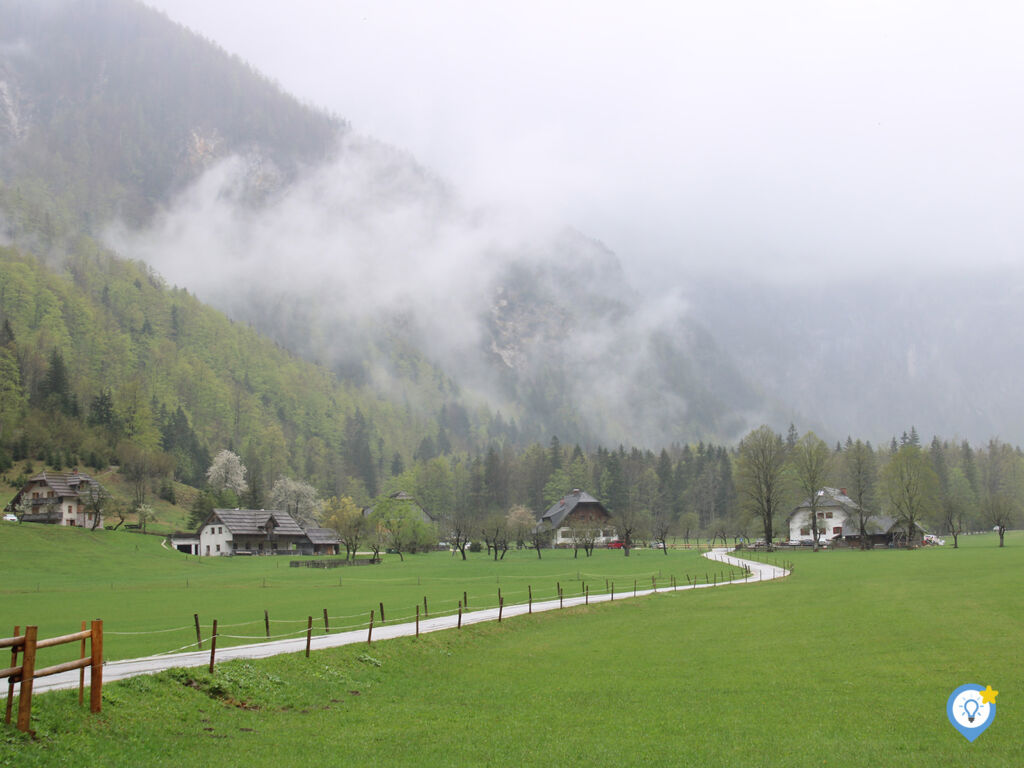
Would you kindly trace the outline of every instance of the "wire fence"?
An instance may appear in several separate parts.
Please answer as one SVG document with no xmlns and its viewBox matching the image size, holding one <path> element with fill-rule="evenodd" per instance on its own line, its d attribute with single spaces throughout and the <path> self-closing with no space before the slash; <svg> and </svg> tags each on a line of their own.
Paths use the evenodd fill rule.
<svg viewBox="0 0 1024 768">
<path fill-rule="evenodd" d="M 141 631 L 106 631 L 107 635 L 132 637 L 194 631 L 197 637 L 195 641 L 151 655 L 167 656 L 195 650 L 204 650 L 203 645 L 218 643 L 224 648 L 223 641 L 237 641 L 241 644 L 269 642 L 312 635 L 315 631 L 318 636 L 404 624 L 454 616 L 469 616 L 487 611 L 511 609 L 524 606 L 531 610 L 534 604 L 583 600 L 585 604 L 659 592 L 674 591 L 762 580 L 759 570 L 756 575 L 749 565 L 742 565 L 742 575 L 732 575 L 723 570 L 710 568 L 698 574 L 685 573 L 680 579 L 673 574 L 617 581 L 597 574 L 583 574 L 579 571 L 560 574 L 567 581 L 556 580 L 554 589 L 534 590 L 533 586 L 509 589 L 498 587 L 493 598 L 481 598 L 478 592 L 474 594 L 472 608 L 468 604 L 468 592 L 464 590 L 461 597 L 431 601 L 428 612 L 425 596 L 422 613 L 419 605 L 411 612 L 385 614 L 385 604 L 379 601 L 373 609 L 354 614 L 330 615 L 325 607 L 321 615 L 302 618 L 271 618 L 266 610 L 263 618 L 229 624 L 219 624 L 215 621 L 201 622 L 196 614 L 194 624 L 175 627 Z M 264 626 L 262 634 L 232 633 L 222 630 Z M 302 629 L 271 633 L 271 625 L 284 626 L 304 625 Z M 780 569 L 791 570 L 791 563 L 773 564 Z"/>
</svg>

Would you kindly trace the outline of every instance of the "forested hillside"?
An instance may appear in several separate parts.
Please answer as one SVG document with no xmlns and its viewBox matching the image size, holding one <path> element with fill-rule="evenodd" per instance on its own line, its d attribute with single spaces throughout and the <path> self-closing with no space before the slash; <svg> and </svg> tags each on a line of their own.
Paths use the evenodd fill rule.
<svg viewBox="0 0 1024 768">
<path fill-rule="evenodd" d="M 257 498 L 261 488 L 281 475 L 302 476 L 329 493 L 350 493 L 360 498 L 375 494 L 384 456 L 411 456 L 421 437 L 438 429 L 398 407 L 350 387 L 330 373 L 295 356 L 204 305 L 183 289 L 167 287 L 158 276 L 140 265 L 118 260 L 83 237 L 64 271 L 57 273 L 15 247 L 0 248 L 0 392 L 0 464 L 27 457 L 41 458 L 56 468 L 81 462 L 96 467 L 146 454 L 156 477 L 173 472 L 181 481 L 202 486 L 212 453 L 229 446 L 246 458 Z"/>
</svg>

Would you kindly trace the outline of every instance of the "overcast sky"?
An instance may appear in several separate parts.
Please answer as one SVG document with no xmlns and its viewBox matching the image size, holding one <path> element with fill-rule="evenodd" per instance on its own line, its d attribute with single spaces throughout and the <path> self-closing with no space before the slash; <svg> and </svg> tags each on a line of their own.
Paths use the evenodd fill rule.
<svg viewBox="0 0 1024 768">
<path fill-rule="evenodd" d="M 144 0 L 251 63 L 300 98 L 348 120 L 356 130 L 404 149 L 446 178 L 470 199 L 516 205 L 563 220 L 612 247 L 641 283 L 658 284 L 681 271 L 705 267 L 745 274 L 842 276 L 865 270 L 876 276 L 979 264 L 1018 265 L 1024 240 L 1024 3 L 864 0 L 580 1 L 326 0 Z"/>
</svg>

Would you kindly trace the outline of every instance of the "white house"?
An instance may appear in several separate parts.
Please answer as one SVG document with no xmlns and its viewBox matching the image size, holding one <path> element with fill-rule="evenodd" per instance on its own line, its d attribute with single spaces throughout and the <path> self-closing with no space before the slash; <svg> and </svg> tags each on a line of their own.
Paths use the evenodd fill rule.
<svg viewBox="0 0 1024 768">
<path fill-rule="evenodd" d="M 847 495 L 846 489 L 824 488 L 817 492 L 816 514 L 819 533 L 819 542 L 826 543 L 844 536 L 844 526 L 849 530 L 856 527 L 858 505 Z M 811 511 L 811 500 L 808 499 L 794 509 L 789 518 L 789 539 L 793 541 L 808 540 L 812 538 Z"/>
<path fill-rule="evenodd" d="M 597 499 L 577 488 L 558 501 L 541 516 L 538 526 L 554 531 L 553 547 L 570 547 L 579 534 L 577 529 L 587 529 L 589 538 L 597 545 L 604 545 L 615 539 L 616 533 L 609 513 Z"/>
<path fill-rule="evenodd" d="M 272 554 L 286 552 L 300 554 L 310 546 L 310 541 L 305 532 L 287 512 L 276 510 L 215 509 L 198 531 L 199 550 L 196 554 L 207 556 L 242 554 Z"/>
<path fill-rule="evenodd" d="M 90 497 L 94 495 L 107 496 L 106 492 L 98 482 L 87 474 L 75 470 L 70 473 L 44 471 L 32 477 L 10 502 L 9 509 L 16 510 L 24 502 L 28 502 L 29 510 L 21 516 L 22 521 L 94 528 L 102 528 L 103 522 L 102 513 L 95 519 L 94 514 L 89 508 Z"/>
</svg>

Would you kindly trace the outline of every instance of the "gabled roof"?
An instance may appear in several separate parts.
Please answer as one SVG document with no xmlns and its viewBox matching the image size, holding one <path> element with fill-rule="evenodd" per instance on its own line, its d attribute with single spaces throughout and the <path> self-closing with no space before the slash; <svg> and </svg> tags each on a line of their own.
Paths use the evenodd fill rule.
<svg viewBox="0 0 1024 768">
<path fill-rule="evenodd" d="M 540 519 L 541 523 L 548 522 L 552 528 L 559 528 L 563 521 L 578 507 L 583 504 L 590 505 L 595 505 L 606 515 L 610 515 L 600 502 L 595 497 L 577 489 L 567 494 L 544 513 Z"/>
<path fill-rule="evenodd" d="M 816 506 L 818 510 L 841 509 L 851 513 L 859 508 L 858 504 L 843 491 L 846 490 L 826 487 L 818 491 L 818 498 Z M 811 501 L 808 497 L 790 513 L 789 518 L 800 512 L 810 509 Z"/>
<path fill-rule="evenodd" d="M 869 535 L 890 534 L 895 530 L 903 530 L 903 525 L 895 517 L 882 515 L 880 516 L 874 516 L 868 519 L 865 524 L 866 533 Z M 859 526 L 856 520 L 851 519 L 844 523 L 842 531 L 842 536 L 859 536 Z M 926 533 L 926 529 L 915 521 L 915 529 Z"/>
<path fill-rule="evenodd" d="M 44 482 L 58 497 L 76 497 L 93 485 L 102 491 L 102 486 L 88 474 L 79 472 L 66 473 L 43 471 L 31 478 L 28 482 Z"/>
<path fill-rule="evenodd" d="M 320 528 L 308 528 L 305 532 L 311 543 L 315 545 L 321 545 L 340 544 L 340 540 L 336 531 L 330 529 Z"/>
<path fill-rule="evenodd" d="M 214 509 L 210 519 L 215 516 L 224 524 L 233 535 L 267 535 L 268 521 L 273 517 L 273 526 L 277 535 L 286 536 L 301 536 L 305 535 L 303 530 L 288 513 L 280 510 Z"/>
</svg>

